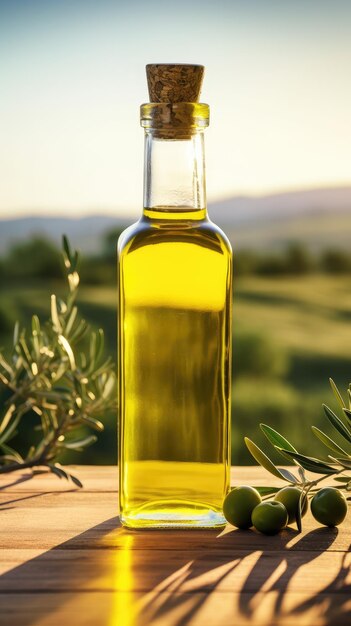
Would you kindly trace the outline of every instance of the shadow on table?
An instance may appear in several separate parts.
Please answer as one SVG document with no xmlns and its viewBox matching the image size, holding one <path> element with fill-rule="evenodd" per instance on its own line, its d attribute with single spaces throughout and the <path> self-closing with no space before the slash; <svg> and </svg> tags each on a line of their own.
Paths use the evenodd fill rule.
<svg viewBox="0 0 351 626">
<path fill-rule="evenodd" d="M 255 613 L 259 604 L 258 597 L 261 591 L 270 592 L 272 596 L 270 611 L 271 618 L 275 623 L 279 623 L 279 618 L 290 616 L 295 616 L 298 624 L 300 615 L 309 613 L 311 617 L 311 623 L 321 623 L 325 626 L 340 624 L 344 626 L 350 622 L 351 616 L 350 602 L 351 584 L 346 582 L 351 570 L 346 562 L 347 557 L 346 553 L 329 551 L 329 555 L 337 556 L 339 563 L 334 577 L 325 585 L 321 584 L 318 593 L 308 595 L 309 587 L 309 575 L 319 582 L 330 579 L 330 574 L 325 564 L 321 564 L 321 569 L 316 569 L 311 573 L 303 573 L 302 568 L 312 563 L 323 555 L 332 545 L 338 534 L 338 529 L 324 527 L 312 531 L 303 536 L 291 547 L 281 546 L 273 553 L 263 550 L 254 566 L 249 572 L 242 585 L 239 598 L 240 614 L 255 622 Z M 286 599 L 288 587 L 299 571 L 300 578 L 299 592 L 307 596 L 306 600 L 294 602 L 294 606 L 288 609 L 283 605 Z M 261 572 L 261 585 L 257 585 L 257 575 Z M 332 563 L 330 559 L 328 568 L 332 570 Z"/>
<path fill-rule="evenodd" d="M 328 553 L 339 556 L 339 567 L 332 581 L 326 571 L 320 571 L 320 576 L 330 580 L 325 586 L 321 585 L 318 595 L 308 596 L 308 579 L 304 595 L 304 575 L 301 571 L 301 592 L 293 597 L 293 606 L 285 606 L 289 585 L 302 568 L 322 556 L 332 545 L 337 536 L 337 529 L 319 528 L 299 538 L 294 530 L 287 529 L 275 537 L 265 537 L 253 531 L 233 531 L 219 534 L 215 531 L 129 531 L 119 526 L 118 518 L 111 518 L 66 542 L 15 568 L 0 577 L 0 589 L 3 616 L 7 625 L 30 626 L 40 622 L 40 626 L 54 625 L 75 626 L 141 626 L 152 624 L 171 626 L 204 623 L 218 624 L 229 623 L 236 617 L 236 624 L 278 624 L 289 618 L 298 622 L 301 615 L 311 615 L 311 623 L 321 623 L 325 626 L 350 623 L 351 613 L 349 602 L 351 586 L 347 581 L 349 569 L 340 552 Z M 262 603 L 267 620 L 262 617 Z"/>
</svg>

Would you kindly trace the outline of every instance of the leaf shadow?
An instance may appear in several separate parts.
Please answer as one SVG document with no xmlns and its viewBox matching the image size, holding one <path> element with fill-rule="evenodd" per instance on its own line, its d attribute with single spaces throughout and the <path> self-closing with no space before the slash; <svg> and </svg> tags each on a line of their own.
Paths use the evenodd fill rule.
<svg viewBox="0 0 351 626">
<path fill-rule="evenodd" d="M 41 492 L 28 495 L 20 497 L 5 501 L 0 503 L 0 510 L 6 510 L 5 505 L 12 504 L 19 502 L 49 495 L 55 496 L 55 495 L 59 496 L 60 492 L 47 491 L 45 492 Z M 66 490 L 64 493 L 76 491 L 79 489 L 75 488 L 74 489 Z M 10 507 L 13 508 L 15 507 Z"/>
<path fill-rule="evenodd" d="M 12 481 L 13 482 L 8 482 L 4 484 L 0 485 L 0 491 L 2 491 L 11 487 L 13 487 L 20 484 L 32 479 L 34 475 L 30 474 L 26 474 L 19 477 Z"/>
<path fill-rule="evenodd" d="M 351 612 L 346 604 L 351 585 L 346 581 L 349 571 L 345 558 L 335 576 L 319 593 L 295 603 L 293 608 L 287 609 L 284 604 L 291 582 L 303 566 L 315 560 L 327 550 L 331 551 L 338 534 L 337 529 L 316 529 L 300 537 L 290 527 L 275 537 L 266 537 L 253 531 L 164 531 L 133 531 L 122 528 L 117 517 L 111 517 L 66 541 L 11 569 L 0 577 L 0 597 L 3 602 L 3 617 L 9 614 L 17 616 L 17 623 L 23 626 L 32 626 L 42 620 L 46 624 L 64 623 L 69 611 L 75 626 L 88 624 L 120 624 L 124 626 L 141 626 L 164 623 L 168 626 L 187 626 L 207 615 L 205 603 L 216 599 L 232 612 L 232 618 L 244 624 L 255 623 L 262 596 L 267 592 L 272 600 L 270 622 L 275 624 L 296 618 L 296 623 L 311 610 L 320 611 L 325 626 L 350 623 Z M 218 623 L 222 623 L 221 613 L 219 608 Z"/>
<path fill-rule="evenodd" d="M 276 592 L 272 612 L 276 619 L 288 614 L 284 610 L 283 605 L 289 585 L 296 574 L 306 565 L 317 559 L 327 550 L 331 548 L 338 535 L 338 528 L 318 528 L 303 535 L 292 547 L 288 546 L 290 538 L 286 530 L 281 533 L 282 540 L 286 542 L 275 553 L 264 549 L 244 581 L 241 589 L 239 601 L 240 613 L 250 619 L 254 619 L 255 609 L 255 600 L 261 590 Z M 320 606 L 321 593 L 328 593 L 328 598 L 323 597 L 324 605 L 326 600 L 329 608 L 329 614 L 335 618 L 335 614 L 339 612 L 341 597 L 335 597 L 336 585 L 334 580 L 321 592 L 312 595 L 306 603 L 306 610 Z M 295 608 L 289 611 L 289 616 L 298 612 Z M 270 578 L 274 578 L 271 584 L 266 585 Z M 335 578 L 339 579 L 340 571 Z M 326 621 L 325 624 L 334 623 Z M 278 571 L 278 576 L 274 576 Z M 261 583 L 256 582 L 261 579 Z"/>
</svg>

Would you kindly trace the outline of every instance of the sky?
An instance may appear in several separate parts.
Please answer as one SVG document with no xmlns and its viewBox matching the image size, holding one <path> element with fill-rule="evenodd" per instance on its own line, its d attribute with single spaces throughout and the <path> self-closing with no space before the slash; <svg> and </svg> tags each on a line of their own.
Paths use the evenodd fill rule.
<svg viewBox="0 0 351 626">
<path fill-rule="evenodd" d="M 0 0 L 0 218 L 37 214 L 81 215 L 99 212 L 119 215 L 140 212 L 142 203 L 143 167 L 143 132 L 139 124 L 139 105 L 148 100 L 145 65 L 154 62 L 200 63 L 206 67 L 201 100 L 211 106 L 211 123 L 206 135 L 207 192 L 209 201 L 242 194 L 259 195 L 294 189 L 351 184 L 351 2 L 347 0 L 182 0 L 127 0 Z"/>
</svg>

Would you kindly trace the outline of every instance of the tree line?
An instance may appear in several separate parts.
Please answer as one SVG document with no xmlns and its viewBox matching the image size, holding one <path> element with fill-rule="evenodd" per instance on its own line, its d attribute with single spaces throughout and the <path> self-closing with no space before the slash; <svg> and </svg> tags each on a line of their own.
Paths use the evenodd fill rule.
<svg viewBox="0 0 351 626">
<path fill-rule="evenodd" d="M 284 275 L 303 275 L 315 272 L 322 272 L 330 274 L 346 274 L 351 273 L 351 253 L 337 248 L 324 249 L 318 252 L 313 252 L 305 245 L 298 242 L 294 242 L 274 251 L 246 249 L 240 249 L 234 252 L 234 271 L 236 276 L 247 275 L 254 275 L 270 277 Z M 4 286 L 8 281 L 25 282 L 31 282 L 42 279 L 62 279 L 62 270 L 60 266 L 60 251 L 54 243 L 44 236 L 38 235 L 24 241 L 15 242 L 7 253 L 0 257 L 0 281 Z M 82 284 L 95 284 L 114 285 L 116 278 L 116 243 L 121 230 L 111 230 L 106 233 L 102 240 L 101 251 L 98 255 L 83 254 L 80 269 Z"/>
</svg>

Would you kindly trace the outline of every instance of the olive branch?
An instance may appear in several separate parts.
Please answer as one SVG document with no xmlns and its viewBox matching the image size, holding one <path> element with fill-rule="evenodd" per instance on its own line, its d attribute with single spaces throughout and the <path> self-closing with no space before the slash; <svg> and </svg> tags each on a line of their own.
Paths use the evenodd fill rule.
<svg viewBox="0 0 351 626">
<path fill-rule="evenodd" d="M 244 439 L 248 449 L 257 462 L 274 476 L 283 480 L 301 490 L 296 520 L 299 531 L 301 532 L 301 514 L 305 500 L 308 496 L 313 494 L 318 489 L 317 485 L 328 477 L 333 477 L 335 481 L 340 483 L 337 488 L 351 492 L 351 475 L 339 476 L 351 468 L 351 383 L 347 389 L 348 403 L 346 404 L 334 381 L 330 379 L 331 388 L 341 408 L 342 418 L 338 417 L 328 406 L 323 405 L 325 416 L 336 431 L 346 440 L 349 452 L 336 443 L 331 437 L 315 426 L 311 427 L 313 433 L 334 455 L 328 454 L 327 459 L 320 459 L 300 454 L 289 441 L 274 429 L 265 424 L 260 424 L 260 428 L 268 440 L 284 459 L 294 463 L 297 468 L 297 475 L 284 468 L 277 467 L 271 460 L 253 441 L 246 437 Z M 279 491 L 280 487 L 255 487 L 263 497 L 271 495 Z M 305 470 L 322 475 L 319 479 L 311 480 L 306 477 Z"/>
<path fill-rule="evenodd" d="M 44 467 L 60 478 L 71 479 L 76 486 L 81 487 L 82 483 L 59 464 L 58 459 L 64 450 L 81 451 L 96 441 L 97 437 L 91 434 L 84 436 L 76 433 L 85 426 L 100 433 L 105 428 L 100 417 L 115 406 L 115 380 L 114 365 L 111 358 L 104 359 L 104 334 L 102 329 L 93 332 L 88 323 L 79 316 L 76 300 L 79 283 L 79 253 L 71 250 L 67 237 L 63 237 L 63 248 L 62 253 L 68 290 L 66 301 L 51 295 L 51 317 L 42 325 L 37 315 L 32 316 L 30 331 L 20 327 L 19 322 L 15 325 L 12 350 L 6 357 L 0 350 L 0 381 L 10 393 L 5 405 L 5 412 L 0 419 L 0 474 L 30 468 Z M 31 443 L 24 457 L 9 444 L 30 414 L 37 416 L 38 423 L 32 433 L 32 439 L 36 440 L 37 432 L 41 433 L 40 443 Z M 82 339 L 88 337 L 88 343 L 84 342 L 82 348 Z"/>
</svg>

